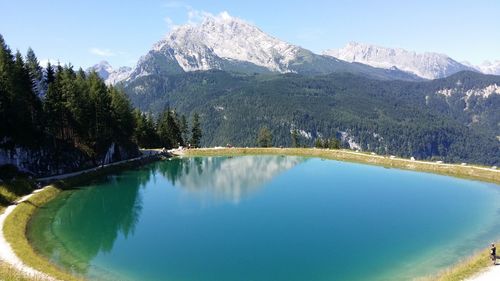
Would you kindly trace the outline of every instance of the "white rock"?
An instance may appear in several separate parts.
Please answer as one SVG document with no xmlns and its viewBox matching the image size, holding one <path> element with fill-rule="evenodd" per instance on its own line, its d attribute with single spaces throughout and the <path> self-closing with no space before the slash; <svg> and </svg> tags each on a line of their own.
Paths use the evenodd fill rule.
<svg viewBox="0 0 500 281">
<path fill-rule="evenodd" d="M 457 72 L 464 70 L 474 70 L 474 68 L 464 65 L 443 54 L 427 52 L 423 53 L 419 53 L 398 48 L 389 48 L 373 45 L 350 42 L 344 48 L 327 50 L 322 53 L 325 55 L 332 56 L 345 61 L 352 62 L 357 62 L 370 65 L 376 67 L 388 69 L 395 68 L 412 73 L 418 76 L 429 79 L 433 79 L 445 77 Z"/>
</svg>

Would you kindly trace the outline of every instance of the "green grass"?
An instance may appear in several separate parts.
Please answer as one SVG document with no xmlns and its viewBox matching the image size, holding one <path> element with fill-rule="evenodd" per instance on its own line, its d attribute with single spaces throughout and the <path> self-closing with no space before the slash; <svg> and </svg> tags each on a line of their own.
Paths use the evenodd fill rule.
<svg viewBox="0 0 500 281">
<path fill-rule="evenodd" d="M 424 278 L 421 279 L 421 281 L 460 281 L 469 278 L 486 269 L 488 267 L 493 265 L 489 257 L 489 249 L 486 249 L 474 255 L 453 266 L 446 269 L 437 274 L 437 275 Z"/>
<path fill-rule="evenodd" d="M 10 182 L 4 182 L 0 183 L 0 214 L 4 211 L 6 207 L 12 204 L 22 196 L 28 194 L 33 190 L 33 186 L 29 180 L 21 178 Z M 1 261 L 0 262 L 0 280 L 13 281 L 37 280 L 22 273 L 17 270 L 11 266 Z"/>
<path fill-rule="evenodd" d="M 38 207 L 41 206 L 57 196 L 61 191 L 60 189 L 54 186 L 50 186 L 45 190 L 35 194 L 26 201 L 19 204 L 7 218 L 5 222 L 3 230 L 5 238 L 10 244 L 17 256 L 21 258 L 25 264 L 60 280 L 64 280 L 71 281 L 80 279 L 61 269 L 56 266 L 47 259 L 39 255 L 32 247 L 26 237 L 26 228 L 31 217 Z"/>
<path fill-rule="evenodd" d="M 31 193 L 34 189 L 34 182 L 25 178 L 21 178 L 8 182 L 4 182 L 0 183 L 0 212 L 2 212 L 5 208 L 13 203 L 22 196 Z"/>
<path fill-rule="evenodd" d="M 35 277 L 28 276 L 20 272 L 11 266 L 7 264 L 3 263 L 0 262 L 0 280 L 5 281 L 41 281 L 43 280 Z"/>
</svg>

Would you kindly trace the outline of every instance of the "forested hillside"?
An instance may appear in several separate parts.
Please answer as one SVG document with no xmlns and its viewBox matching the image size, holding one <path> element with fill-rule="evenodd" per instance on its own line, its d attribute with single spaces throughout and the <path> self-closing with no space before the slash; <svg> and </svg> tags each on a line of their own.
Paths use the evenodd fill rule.
<svg viewBox="0 0 500 281">
<path fill-rule="evenodd" d="M 170 148 L 184 143 L 189 136 L 187 119 L 168 109 L 156 120 L 138 111 L 134 111 L 128 98 L 120 89 L 110 86 L 106 86 L 102 79 L 94 72 L 87 73 L 80 69 L 75 71 L 71 65 L 53 67 L 50 63 L 45 67 L 40 66 L 33 50 L 29 49 L 25 59 L 18 50 L 14 56 L 0 34 L 0 120 L 0 168 L 11 166 L 36 175 L 47 175 L 61 173 L 91 167 L 138 156 L 138 146 L 156 147 L 161 146 Z M 196 145 L 201 137 L 199 130 L 199 118 L 195 116 L 196 125 L 192 129 L 198 133 L 190 140 Z"/>
<path fill-rule="evenodd" d="M 134 104 L 143 111 L 160 112 L 166 107 L 175 108 L 181 115 L 195 111 L 201 113 L 205 135 L 202 144 L 211 146 L 230 144 L 242 146 L 253 146 L 257 144 L 257 135 L 260 128 L 265 127 L 270 129 L 274 146 L 290 146 L 292 142 L 292 132 L 298 132 L 300 145 L 312 146 L 318 138 L 337 138 L 342 140 L 344 146 L 359 149 L 422 159 L 440 159 L 453 162 L 470 162 L 486 164 L 500 164 L 500 146 L 496 136 L 500 135 L 499 124 L 500 93 L 493 85 L 500 85 L 500 77 L 468 72 L 463 72 L 444 79 L 420 82 L 390 81 L 374 80 L 349 74 L 335 74 L 314 77 L 291 74 L 278 75 L 268 74 L 242 75 L 218 71 L 205 71 L 166 76 L 151 75 L 140 77 L 122 85 Z"/>
</svg>

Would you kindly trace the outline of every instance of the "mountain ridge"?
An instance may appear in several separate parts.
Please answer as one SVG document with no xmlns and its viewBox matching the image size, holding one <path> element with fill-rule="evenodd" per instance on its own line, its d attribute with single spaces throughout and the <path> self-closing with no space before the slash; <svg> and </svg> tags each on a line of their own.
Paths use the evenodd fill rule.
<svg viewBox="0 0 500 281">
<path fill-rule="evenodd" d="M 478 69 L 462 64 L 443 54 L 429 52 L 419 53 L 413 51 L 409 51 L 401 48 L 391 48 L 368 44 L 364 44 L 350 41 L 347 45 L 339 49 L 332 49 L 324 51 L 323 54 L 327 55 L 350 62 L 357 62 L 370 65 L 375 67 L 388 68 L 394 67 L 417 75 L 423 78 L 430 79 L 444 78 L 460 71 L 469 70 L 474 71 Z"/>
<path fill-rule="evenodd" d="M 325 50 L 322 54 L 317 54 L 300 46 L 288 43 L 266 33 L 256 26 L 249 23 L 244 20 L 230 15 L 226 11 L 216 15 L 208 15 L 199 23 L 191 23 L 174 27 L 165 37 L 154 44 L 149 52 L 140 58 L 132 70 L 128 69 L 105 71 L 98 64 L 92 68 L 102 73 L 101 77 L 109 84 L 132 80 L 142 76 L 153 74 L 169 75 L 192 71 L 204 71 L 215 69 L 233 72 L 254 73 L 297 73 L 313 75 L 321 75 L 336 72 L 348 72 L 365 75 L 377 79 L 387 79 L 414 80 L 443 78 L 464 70 L 481 72 L 487 74 L 500 75 L 500 61 L 488 62 L 475 66 L 465 62 L 461 63 L 444 54 L 429 52 L 419 53 L 399 48 L 391 48 L 374 45 L 351 42 L 342 48 Z"/>
<path fill-rule="evenodd" d="M 422 80 L 413 74 L 396 69 L 387 69 L 375 68 L 367 65 L 346 62 L 329 56 L 320 55 L 299 46 L 285 42 L 267 34 L 257 27 L 241 19 L 230 16 L 226 11 L 216 15 L 209 15 L 199 24 L 188 24 L 176 27 L 163 39 L 154 44 L 151 50 L 145 55 L 140 58 L 135 67 L 127 76 L 121 76 L 123 82 L 131 81 L 140 77 L 154 74 L 169 75 L 193 71 L 205 71 L 213 69 L 235 72 L 248 73 L 298 73 L 312 75 L 326 74 L 336 72 L 349 72 L 383 80 L 399 79 L 406 80 Z"/>
</svg>

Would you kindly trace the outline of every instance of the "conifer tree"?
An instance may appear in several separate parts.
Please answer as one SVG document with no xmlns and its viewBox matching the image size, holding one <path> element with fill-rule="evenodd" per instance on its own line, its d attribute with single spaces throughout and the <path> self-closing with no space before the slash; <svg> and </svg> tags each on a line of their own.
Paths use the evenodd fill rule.
<svg viewBox="0 0 500 281">
<path fill-rule="evenodd" d="M 161 115 L 158 121 L 158 134 L 160 141 L 161 145 L 166 148 L 171 148 L 176 147 L 181 144 L 182 140 L 181 133 L 179 126 L 176 121 L 174 113 L 167 108 Z"/>
<path fill-rule="evenodd" d="M 299 134 L 297 129 L 293 129 L 291 133 L 292 145 L 292 147 L 298 147 L 300 146 L 299 139 Z"/>
<path fill-rule="evenodd" d="M 53 67 L 50 62 L 47 63 L 46 72 L 46 76 L 45 80 L 46 80 L 47 87 L 52 83 L 54 82 L 55 78 L 55 71 Z"/>
<path fill-rule="evenodd" d="M 15 125 L 12 129 L 15 137 L 20 144 L 27 145 L 33 144 L 39 126 L 39 116 L 41 113 L 41 108 L 39 100 L 33 92 L 29 72 L 24 62 L 23 57 L 19 51 L 17 51 L 15 57 L 13 72 L 11 78 L 12 83 L 11 110 L 9 114 L 13 116 Z"/>
<path fill-rule="evenodd" d="M 63 134 L 63 124 L 62 122 L 63 118 L 64 106 L 60 78 L 54 76 L 53 82 L 49 84 L 47 92 L 43 103 L 44 107 L 44 111 L 46 116 L 47 124 L 46 128 L 48 133 L 52 136 L 62 138 Z M 56 75 L 59 76 L 60 72 Z"/>
<path fill-rule="evenodd" d="M 91 110 L 92 114 L 90 122 L 92 125 L 90 136 L 95 145 L 96 152 L 101 152 L 111 144 L 112 135 L 111 120 L 111 98 L 103 81 L 99 78 L 97 73 L 91 72 L 88 76 L 89 98 L 91 102 Z"/>
<path fill-rule="evenodd" d="M 188 141 L 188 137 L 189 131 L 188 123 L 187 119 L 185 115 L 182 115 L 180 119 L 179 126 L 180 129 L 183 142 L 184 146 Z"/>
<path fill-rule="evenodd" d="M 113 123 L 113 129 L 114 131 L 113 136 L 117 137 L 123 140 L 130 140 L 133 135 L 135 126 L 135 119 L 132 111 L 132 107 L 128 98 L 123 92 L 114 87 L 110 87 L 109 91 L 111 98 L 111 104 Z"/>
<path fill-rule="evenodd" d="M 26 57 L 26 64 L 31 80 L 32 84 L 32 88 L 34 92 L 37 96 L 43 96 L 44 92 L 43 91 L 43 72 L 42 68 L 39 64 L 39 62 L 34 52 L 31 48 L 28 48 L 27 54 Z"/>
<path fill-rule="evenodd" d="M 271 147 L 272 145 L 272 134 L 270 130 L 266 127 L 261 127 L 258 134 L 257 138 L 257 142 L 258 146 L 263 147 Z"/>
<path fill-rule="evenodd" d="M 11 76 L 13 72 L 13 64 L 14 60 L 10 48 L 6 44 L 1 34 L 0 35 L 0 117 L 2 121 L 0 124 L 0 138 L 9 137 L 9 133 L 14 125 L 9 113 L 11 106 L 11 86 L 12 82 L 11 80 Z"/>
<path fill-rule="evenodd" d="M 139 109 L 134 110 L 135 124 L 136 124 L 134 134 L 134 140 L 140 147 L 145 148 L 152 148 L 158 146 L 158 138 L 156 130 L 153 121 L 152 117 L 140 112 Z"/>
<path fill-rule="evenodd" d="M 192 125 L 191 136 L 190 145 L 193 147 L 200 147 L 201 140 L 202 136 L 202 132 L 201 127 L 200 118 L 198 114 L 199 113 L 194 113 L 192 121 Z"/>
</svg>

